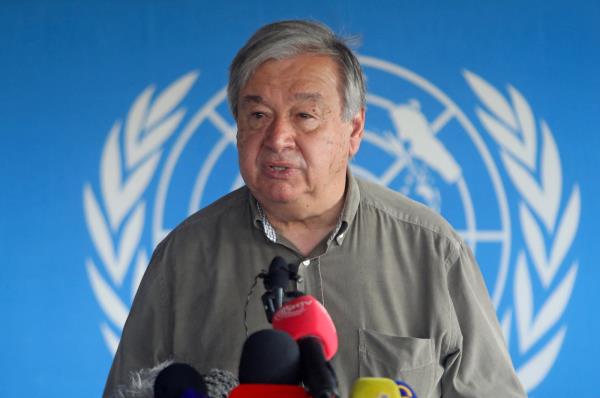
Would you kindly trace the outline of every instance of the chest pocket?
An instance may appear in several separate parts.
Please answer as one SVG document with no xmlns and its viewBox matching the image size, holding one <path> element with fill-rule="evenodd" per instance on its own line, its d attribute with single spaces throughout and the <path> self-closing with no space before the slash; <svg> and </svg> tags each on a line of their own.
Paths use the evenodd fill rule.
<svg viewBox="0 0 600 398">
<path fill-rule="evenodd" d="M 408 337 L 385 335 L 375 331 L 364 329 L 359 329 L 359 371 L 360 377 L 383 377 L 402 381 L 411 386 L 418 397 L 423 398 L 428 397 L 433 390 L 435 368 L 433 340 Z"/>
</svg>

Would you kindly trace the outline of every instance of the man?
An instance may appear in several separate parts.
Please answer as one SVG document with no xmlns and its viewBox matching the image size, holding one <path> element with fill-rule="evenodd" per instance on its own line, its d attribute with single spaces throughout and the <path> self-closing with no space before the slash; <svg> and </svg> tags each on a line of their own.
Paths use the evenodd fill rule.
<svg viewBox="0 0 600 398">
<path fill-rule="evenodd" d="M 365 91 L 361 69 L 354 54 L 324 25 L 302 21 L 285 21 L 262 27 L 239 52 L 231 65 L 228 92 L 231 109 L 237 121 L 239 164 L 246 186 L 225 196 L 183 222 L 157 248 L 134 301 L 106 386 L 105 397 L 117 384 L 126 383 L 129 371 L 150 367 L 169 358 L 192 364 L 202 372 L 214 367 L 236 371 L 245 334 L 244 312 L 250 333 L 268 327 L 258 293 L 245 305 L 254 277 L 278 255 L 299 266 L 303 290 L 321 300 L 337 326 L 340 348 L 333 362 L 343 396 L 347 396 L 353 382 L 357 377 L 372 376 L 401 379 L 411 385 L 419 397 L 520 397 L 525 395 L 516 377 L 480 272 L 468 248 L 445 221 L 428 209 L 388 189 L 354 178 L 348 170 L 349 159 L 358 152 L 365 122 Z"/>
</svg>

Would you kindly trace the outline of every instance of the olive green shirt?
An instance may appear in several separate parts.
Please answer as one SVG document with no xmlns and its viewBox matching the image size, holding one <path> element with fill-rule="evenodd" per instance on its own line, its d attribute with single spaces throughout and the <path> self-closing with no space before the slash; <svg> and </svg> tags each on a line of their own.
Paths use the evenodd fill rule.
<svg viewBox="0 0 600 398">
<path fill-rule="evenodd" d="M 236 374 L 242 346 L 246 338 L 244 315 L 248 294 L 257 274 L 268 266 L 275 256 L 281 256 L 291 263 L 300 264 L 299 273 L 304 278 L 298 287 L 323 303 L 335 323 L 339 339 L 339 349 L 333 361 L 343 397 L 348 397 L 353 381 L 360 377 L 372 376 L 399 379 L 409 384 L 419 397 L 525 397 L 524 392 L 516 376 L 482 277 L 470 250 L 445 220 L 427 208 L 391 190 L 353 177 L 349 175 L 344 209 L 337 227 L 308 257 L 303 257 L 293 245 L 273 229 L 246 187 L 236 190 L 185 220 L 157 247 L 133 303 L 105 389 L 105 398 L 119 384 L 128 383 L 128 372 L 150 367 L 171 358 L 194 365 L 202 374 L 213 368 L 227 369 Z M 270 327 L 261 304 L 262 283 L 258 283 L 247 305 L 247 324 L 249 333 Z"/>
</svg>

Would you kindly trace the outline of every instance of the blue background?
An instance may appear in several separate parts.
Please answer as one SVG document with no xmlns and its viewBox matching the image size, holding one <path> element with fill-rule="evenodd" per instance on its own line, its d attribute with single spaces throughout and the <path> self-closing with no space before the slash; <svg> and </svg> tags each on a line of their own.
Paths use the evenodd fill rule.
<svg viewBox="0 0 600 398">
<path fill-rule="evenodd" d="M 4 319 L 0 334 L 5 347 L 0 363 L 0 395 L 17 396 L 27 390 L 30 396 L 51 397 L 99 396 L 112 360 L 98 328 L 104 316 L 91 289 L 84 264 L 94 249 L 84 219 L 82 188 L 87 181 L 97 182 L 99 159 L 108 131 L 116 119 L 124 118 L 132 102 L 151 82 L 162 88 L 190 70 L 200 70 L 199 91 L 194 103 L 200 104 L 226 84 L 228 63 L 245 40 L 261 25 L 278 19 L 311 18 L 321 20 L 340 33 L 361 35 L 360 53 L 392 62 L 419 73 L 451 96 L 474 121 L 476 99 L 461 74 L 470 69 L 503 90 L 509 82 L 521 91 L 539 117 L 543 117 L 551 127 L 560 152 L 565 192 L 570 192 L 575 183 L 580 185 L 582 209 L 578 232 L 569 256 L 579 261 L 579 271 L 571 300 L 562 321 L 569 329 L 557 361 L 543 383 L 530 394 L 541 398 L 561 394 L 584 397 L 598 396 L 595 380 L 599 348 L 600 324 L 595 306 L 600 300 L 597 260 L 599 183 L 597 153 L 600 131 L 600 3 L 589 1 L 496 1 L 417 2 L 401 1 L 208 2 L 176 1 L 127 2 L 7 1 L 0 8 L 0 188 L 0 311 Z"/>
</svg>

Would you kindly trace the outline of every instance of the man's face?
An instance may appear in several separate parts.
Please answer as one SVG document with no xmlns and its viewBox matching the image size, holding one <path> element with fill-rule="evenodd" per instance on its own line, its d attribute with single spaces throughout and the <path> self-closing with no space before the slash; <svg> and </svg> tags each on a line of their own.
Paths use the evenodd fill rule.
<svg viewBox="0 0 600 398">
<path fill-rule="evenodd" d="M 362 109 L 352 120 L 345 122 L 341 119 L 343 101 L 341 97 L 337 63 L 328 56 L 306 54 L 282 60 L 269 60 L 260 66 L 240 92 L 237 121 L 238 129 L 237 142 L 241 174 L 252 192 L 263 205 L 282 204 L 300 205 L 308 211 L 320 211 L 333 206 L 343 196 L 348 159 L 358 151 L 364 124 L 364 113 Z"/>
</svg>

